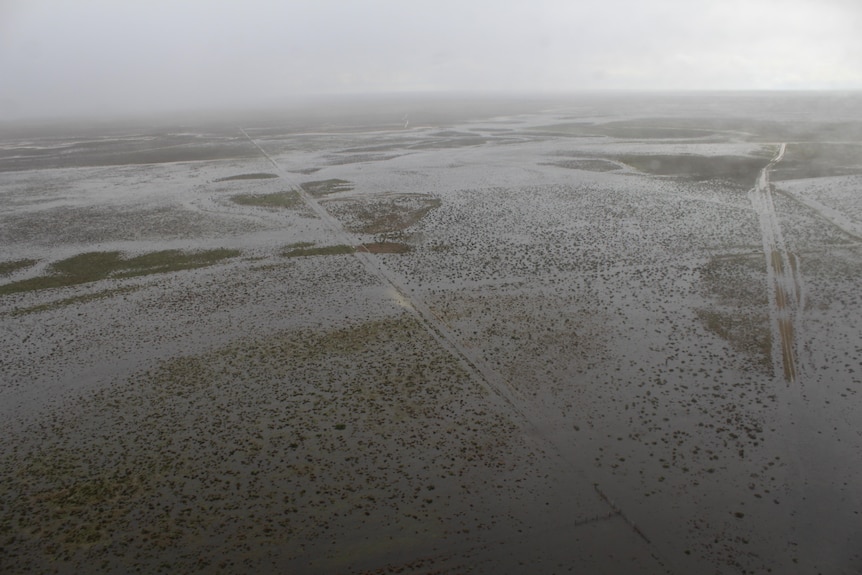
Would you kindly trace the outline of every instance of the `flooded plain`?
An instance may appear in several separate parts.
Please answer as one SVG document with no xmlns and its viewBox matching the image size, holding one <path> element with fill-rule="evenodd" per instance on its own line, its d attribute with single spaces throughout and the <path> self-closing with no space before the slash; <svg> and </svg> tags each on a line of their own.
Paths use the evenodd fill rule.
<svg viewBox="0 0 862 575">
<path fill-rule="evenodd" d="M 862 99 L 856 94 L 615 95 L 511 101 L 409 99 L 344 103 L 219 119 L 88 125 L 6 126 L 0 151 L 0 572 L 518 573 L 857 573 L 862 571 L 862 395 L 862 345 L 859 280 L 862 269 Z"/>
</svg>

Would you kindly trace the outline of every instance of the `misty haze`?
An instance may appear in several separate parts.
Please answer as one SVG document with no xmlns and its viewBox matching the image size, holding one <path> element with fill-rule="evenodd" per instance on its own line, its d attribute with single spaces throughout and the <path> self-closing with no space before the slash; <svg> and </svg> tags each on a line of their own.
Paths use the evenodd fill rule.
<svg viewBox="0 0 862 575">
<path fill-rule="evenodd" d="M 857 8 L 847 1 L 764 3 L 732 9 L 707 1 L 700 10 L 669 0 L 647 5 L 617 0 L 588 8 L 543 0 L 531 8 L 511 3 L 417 4 L 411 11 L 391 2 L 213 5 L 192 1 L 127 9 L 88 1 L 75 10 L 55 1 L 0 6 L 0 116 L 0 534 L 1 573 L 862 573 L 862 347 L 859 282 L 862 266 L 862 87 Z"/>
</svg>

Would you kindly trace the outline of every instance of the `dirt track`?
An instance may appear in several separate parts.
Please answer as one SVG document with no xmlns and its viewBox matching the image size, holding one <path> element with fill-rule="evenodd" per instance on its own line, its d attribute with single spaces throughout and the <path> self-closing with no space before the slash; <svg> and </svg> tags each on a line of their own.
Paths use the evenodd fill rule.
<svg viewBox="0 0 862 575">
<path fill-rule="evenodd" d="M 797 346 L 803 304 L 802 283 L 796 255 L 787 249 L 775 210 L 772 196 L 773 190 L 769 180 L 769 173 L 784 157 L 787 144 L 782 143 L 775 157 L 761 172 L 753 189 L 748 194 L 759 218 L 763 242 L 763 247 L 767 262 L 767 272 L 770 296 L 770 313 L 773 336 L 773 361 L 776 374 L 782 373 L 786 381 L 793 382 L 799 378 L 799 364 Z"/>
</svg>

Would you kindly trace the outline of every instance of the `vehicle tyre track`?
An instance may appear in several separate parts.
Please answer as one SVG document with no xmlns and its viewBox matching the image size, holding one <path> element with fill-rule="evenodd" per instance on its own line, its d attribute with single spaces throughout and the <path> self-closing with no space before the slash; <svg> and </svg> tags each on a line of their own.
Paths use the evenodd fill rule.
<svg viewBox="0 0 862 575">
<path fill-rule="evenodd" d="M 775 375 L 783 375 L 785 380 L 792 383 L 798 381 L 800 374 L 798 339 L 801 332 L 802 311 L 804 307 L 804 292 L 797 255 L 787 250 L 773 202 L 773 187 L 769 179 L 770 172 L 784 157 L 787 144 L 782 142 L 775 157 L 761 171 L 754 187 L 749 192 L 750 201 L 759 218 L 764 252 L 766 258 L 768 290 L 772 337 L 772 356 Z"/>
</svg>

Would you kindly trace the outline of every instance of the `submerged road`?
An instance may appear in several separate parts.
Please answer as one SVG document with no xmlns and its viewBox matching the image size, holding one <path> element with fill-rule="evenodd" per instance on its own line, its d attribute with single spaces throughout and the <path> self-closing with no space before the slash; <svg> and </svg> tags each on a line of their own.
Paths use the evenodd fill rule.
<svg viewBox="0 0 862 575">
<path fill-rule="evenodd" d="M 782 375 L 787 382 L 794 382 L 798 380 L 800 371 L 798 347 L 798 339 L 801 332 L 802 311 L 804 307 L 804 297 L 802 279 L 799 270 L 798 257 L 787 249 L 775 209 L 773 199 L 773 188 L 769 179 L 770 172 L 784 157 L 787 144 L 782 142 L 775 157 L 761 170 L 754 188 L 750 190 L 749 195 L 753 207 L 758 215 L 761 229 L 763 248 L 766 259 L 770 317 L 771 321 L 773 363 L 776 375 Z"/>
</svg>

